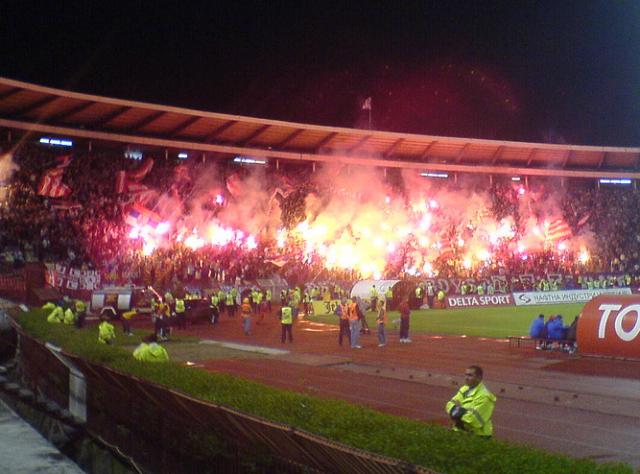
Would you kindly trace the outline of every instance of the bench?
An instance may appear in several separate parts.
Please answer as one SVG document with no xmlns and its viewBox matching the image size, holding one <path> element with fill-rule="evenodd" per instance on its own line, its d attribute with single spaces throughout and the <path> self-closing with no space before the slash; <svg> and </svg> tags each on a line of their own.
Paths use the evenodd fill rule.
<svg viewBox="0 0 640 474">
<path fill-rule="evenodd" d="M 529 336 L 508 336 L 509 348 L 514 347 L 518 348 L 530 346 L 536 347 L 539 340 L 545 342 L 553 347 L 557 345 L 557 350 L 561 350 L 563 347 L 570 346 L 574 345 L 575 341 L 564 339 L 546 339 L 532 338 Z M 552 350 L 550 348 L 546 350 Z"/>
<path fill-rule="evenodd" d="M 508 336 L 509 347 L 518 347 L 516 348 L 525 347 L 531 345 L 535 345 L 538 339 L 534 339 L 528 336 Z"/>
</svg>

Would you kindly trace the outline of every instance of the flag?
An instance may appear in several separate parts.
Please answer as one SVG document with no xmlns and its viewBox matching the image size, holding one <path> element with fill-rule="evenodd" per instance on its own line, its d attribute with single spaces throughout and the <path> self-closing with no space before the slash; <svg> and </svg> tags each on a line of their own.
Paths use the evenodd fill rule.
<svg viewBox="0 0 640 474">
<path fill-rule="evenodd" d="M 372 109 L 372 97 L 367 97 L 364 101 L 362 105 L 362 110 L 367 110 L 371 111 Z"/>
<path fill-rule="evenodd" d="M 147 158 L 142 164 L 139 168 L 134 171 L 127 172 L 127 179 L 132 180 L 138 181 L 143 179 L 151 170 L 153 168 L 154 162 L 153 158 Z"/>
<path fill-rule="evenodd" d="M 546 229 L 546 240 L 556 241 L 568 239 L 572 236 L 572 230 L 563 218 L 559 218 L 549 223 Z"/>
<path fill-rule="evenodd" d="M 128 193 L 133 193 L 145 191 L 150 191 L 149 187 L 140 183 L 145 176 L 150 172 L 154 164 L 154 160 L 151 158 L 147 158 L 137 170 L 128 172 L 121 170 L 116 172 L 115 181 L 115 194 Z"/>
<path fill-rule="evenodd" d="M 125 218 L 125 222 L 133 227 L 139 227 L 147 225 L 155 229 L 160 223 L 160 217 L 156 213 L 139 204 L 134 204 L 129 210 Z"/>
<path fill-rule="evenodd" d="M 580 218 L 577 222 L 577 227 L 579 228 L 585 225 L 590 218 L 591 214 L 591 212 L 588 212 Z"/>
<path fill-rule="evenodd" d="M 277 187 L 273 192 L 271 198 L 272 199 L 278 196 L 279 196 L 284 199 L 285 199 L 295 191 L 295 189 L 293 188 L 283 188 Z"/>
<path fill-rule="evenodd" d="M 70 187 L 62 183 L 62 179 L 64 170 L 71 162 L 71 155 L 67 155 L 56 158 L 56 166 L 46 170 L 43 174 L 36 193 L 39 195 L 56 198 L 68 196 L 72 191 Z"/>
<path fill-rule="evenodd" d="M 70 164 L 71 160 L 71 155 L 65 155 L 63 156 L 57 157 L 56 159 L 57 165 L 56 163 L 56 168 L 64 168 L 68 166 Z"/>
<path fill-rule="evenodd" d="M 45 171 L 41 179 L 37 192 L 38 195 L 50 197 L 54 198 L 65 197 L 72 192 L 71 188 L 63 183 L 62 182 L 63 168 L 54 168 L 49 170 Z"/>
<path fill-rule="evenodd" d="M 226 187 L 229 192 L 232 196 L 236 198 L 242 194 L 243 190 L 242 181 L 238 174 L 234 173 L 226 178 Z"/>
<path fill-rule="evenodd" d="M 118 194 L 124 193 L 126 191 L 127 185 L 126 172 L 122 170 L 116 172 L 115 189 L 115 193 Z"/>
<path fill-rule="evenodd" d="M 75 209 L 81 209 L 82 207 L 81 203 L 71 201 L 61 200 L 62 201 L 58 201 L 54 202 L 51 206 L 51 209 L 65 211 Z"/>
<path fill-rule="evenodd" d="M 140 187 L 135 187 L 131 188 L 131 194 L 134 198 L 134 202 L 143 206 L 145 206 L 159 194 L 156 191 L 144 185 L 136 185 Z"/>
</svg>

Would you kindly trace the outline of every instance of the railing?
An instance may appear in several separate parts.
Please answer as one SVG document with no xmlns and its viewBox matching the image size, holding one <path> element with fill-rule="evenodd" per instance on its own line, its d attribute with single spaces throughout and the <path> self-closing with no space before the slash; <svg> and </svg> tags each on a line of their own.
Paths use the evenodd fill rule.
<svg viewBox="0 0 640 474">
<path fill-rule="evenodd" d="M 230 472 L 283 472 L 287 473 L 328 472 L 379 474 L 433 473 L 433 471 L 394 459 L 357 449 L 281 424 L 272 422 L 220 405 L 196 399 L 187 395 L 82 359 L 76 356 L 61 353 L 84 374 L 86 382 L 86 428 L 92 434 L 115 446 L 132 458 L 146 471 L 164 473 L 201 471 Z M 53 399 L 64 408 L 68 408 L 69 390 L 69 369 L 43 344 L 19 330 L 23 378 L 31 384 L 34 391 Z"/>
</svg>

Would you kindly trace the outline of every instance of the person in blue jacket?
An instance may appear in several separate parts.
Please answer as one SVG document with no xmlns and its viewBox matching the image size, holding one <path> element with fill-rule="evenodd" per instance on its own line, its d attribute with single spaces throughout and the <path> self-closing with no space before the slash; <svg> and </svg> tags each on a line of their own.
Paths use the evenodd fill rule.
<svg viewBox="0 0 640 474">
<path fill-rule="evenodd" d="M 542 343 L 546 336 L 544 333 L 545 327 L 544 315 L 540 314 L 536 319 L 534 319 L 530 327 L 529 334 L 531 338 L 536 340 L 536 349 L 539 350 L 542 348 Z"/>
<path fill-rule="evenodd" d="M 561 315 L 557 315 L 553 320 L 553 321 L 549 323 L 548 328 L 548 338 L 552 340 L 560 340 L 564 338 L 565 331 L 564 328 L 562 317 Z"/>
</svg>

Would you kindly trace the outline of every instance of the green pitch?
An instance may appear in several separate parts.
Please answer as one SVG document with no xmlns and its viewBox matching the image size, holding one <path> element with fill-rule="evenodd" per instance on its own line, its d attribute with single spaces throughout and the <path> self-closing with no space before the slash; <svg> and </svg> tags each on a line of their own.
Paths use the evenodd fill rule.
<svg viewBox="0 0 640 474">
<path fill-rule="evenodd" d="M 411 312 L 410 333 L 419 333 L 461 335 L 499 338 L 503 337 L 528 335 L 529 327 L 533 319 L 540 314 L 545 314 L 545 319 L 552 315 L 562 314 L 565 326 L 568 326 L 581 311 L 585 304 L 579 304 L 546 305 L 515 307 L 461 308 L 439 310 L 415 310 Z M 326 323 L 337 324 L 337 316 L 311 316 L 309 320 Z M 393 311 L 388 314 L 389 324 L 389 329 L 393 329 L 394 325 L 393 321 L 399 318 L 398 311 Z M 375 327 L 375 315 L 370 311 L 367 315 L 367 320 L 373 331 Z"/>
</svg>

